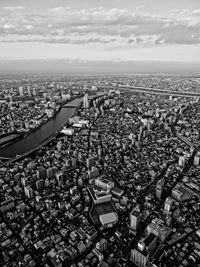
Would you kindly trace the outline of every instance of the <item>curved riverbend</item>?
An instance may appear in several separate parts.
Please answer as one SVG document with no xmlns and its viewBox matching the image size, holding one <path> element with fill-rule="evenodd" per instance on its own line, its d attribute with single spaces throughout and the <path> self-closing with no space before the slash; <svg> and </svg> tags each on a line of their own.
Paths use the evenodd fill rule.
<svg viewBox="0 0 200 267">
<path fill-rule="evenodd" d="M 56 133 L 69 119 L 74 113 L 76 109 L 80 104 L 83 98 L 79 98 L 70 102 L 69 104 L 72 104 L 68 107 L 62 107 L 60 111 L 57 113 L 55 117 L 51 119 L 45 124 L 36 130 L 32 132 L 27 136 L 25 138 L 18 141 L 0 150 L 0 157 L 5 158 L 13 158 L 17 156 L 17 155 L 21 155 L 30 151 L 40 144 L 45 140 Z"/>
</svg>

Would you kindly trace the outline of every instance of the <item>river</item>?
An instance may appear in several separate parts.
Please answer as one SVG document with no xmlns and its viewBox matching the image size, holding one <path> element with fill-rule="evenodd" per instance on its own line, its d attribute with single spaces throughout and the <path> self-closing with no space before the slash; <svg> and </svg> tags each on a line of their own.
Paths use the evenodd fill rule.
<svg viewBox="0 0 200 267">
<path fill-rule="evenodd" d="M 40 144 L 43 141 L 55 133 L 61 128 L 63 124 L 67 122 L 69 118 L 73 115 L 76 109 L 82 100 L 82 98 L 78 98 L 68 103 L 72 105 L 69 107 L 62 107 L 55 117 L 51 119 L 46 123 L 26 136 L 26 137 L 16 142 L 5 147 L 0 150 L 0 157 L 7 158 L 13 158 L 17 155 L 20 155 L 25 153 L 31 150 L 36 146 Z"/>
</svg>

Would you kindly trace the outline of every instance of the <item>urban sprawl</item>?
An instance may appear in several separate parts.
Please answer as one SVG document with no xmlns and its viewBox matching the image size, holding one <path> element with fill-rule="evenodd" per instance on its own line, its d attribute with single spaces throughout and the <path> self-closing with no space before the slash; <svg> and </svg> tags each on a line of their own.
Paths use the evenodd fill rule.
<svg viewBox="0 0 200 267">
<path fill-rule="evenodd" d="M 172 266 L 183 267 L 200 266 L 200 99 L 200 78 L 189 76 L 141 75 L 121 77 L 117 76 L 77 76 L 71 77 L 37 77 L 31 76 L 23 78 L 9 77 L 1 77 L 0 84 L 0 217 L 0 267 L 32 267 L 42 266 L 46 267 L 135 266 L 167 267 Z M 54 136 L 44 145 L 36 147 L 32 152 L 9 159 L 1 156 L 1 149 L 9 149 L 13 142 L 25 139 L 32 131 L 36 131 L 50 120 L 56 120 L 56 116 L 64 106 L 70 105 L 76 99 L 80 100 L 75 107 L 75 112 Z M 164 90 L 162 95 L 152 89 Z M 142 93 L 137 87 L 146 88 Z M 192 96 L 183 95 L 188 91 Z"/>
</svg>

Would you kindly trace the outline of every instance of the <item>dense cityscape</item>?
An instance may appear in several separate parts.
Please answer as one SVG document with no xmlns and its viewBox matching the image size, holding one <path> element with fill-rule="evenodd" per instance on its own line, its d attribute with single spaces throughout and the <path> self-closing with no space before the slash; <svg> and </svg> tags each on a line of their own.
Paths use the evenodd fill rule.
<svg viewBox="0 0 200 267">
<path fill-rule="evenodd" d="M 0 225 L 0 267 L 39 266 L 52 267 L 127 266 L 141 266 L 164 267 L 173 266 L 184 267 L 200 266 L 200 127 L 200 79 L 198 75 L 91 75 L 67 75 L 43 76 L 2 76 L 0 80 Z"/>
</svg>

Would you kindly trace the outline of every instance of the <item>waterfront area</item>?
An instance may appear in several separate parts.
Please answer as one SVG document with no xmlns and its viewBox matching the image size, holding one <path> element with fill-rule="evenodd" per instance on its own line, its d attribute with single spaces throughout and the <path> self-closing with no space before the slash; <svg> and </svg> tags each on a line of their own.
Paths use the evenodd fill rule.
<svg viewBox="0 0 200 267">
<path fill-rule="evenodd" d="M 1 199 L 0 212 L 1 266 L 12 266 L 12 262 L 19 263 L 23 266 L 64 266 L 132 266 L 142 258 L 150 266 L 188 266 L 199 266 L 199 255 L 200 247 L 199 236 L 200 226 L 199 205 L 200 199 L 199 190 L 200 184 L 198 179 L 200 162 L 199 149 L 199 120 L 198 115 L 200 104 L 198 97 L 175 97 L 164 95 L 136 92 L 129 90 L 121 90 L 117 87 L 111 90 L 109 88 L 99 89 L 97 85 L 94 90 L 88 89 L 83 97 L 61 109 L 68 124 L 58 129 L 58 134 L 51 140 L 27 156 L 9 163 L 0 169 Z M 74 105 L 79 105 L 79 109 L 74 116 Z M 150 248 L 149 241 L 153 244 Z M 140 244 L 144 246 L 142 251 Z"/>
<path fill-rule="evenodd" d="M 20 155 L 29 151 L 35 147 L 39 146 L 40 144 L 51 136 L 56 134 L 57 131 L 61 129 L 62 126 L 67 123 L 68 120 L 73 114 L 76 110 L 76 106 L 80 105 L 80 102 L 83 100 L 79 98 L 76 102 L 74 106 L 73 102 L 75 102 L 73 100 L 71 105 L 73 106 L 75 107 L 64 108 L 62 108 L 54 118 L 50 120 L 41 127 L 32 133 L 31 133 L 23 139 L 20 140 L 2 149 L 0 149 L 0 157 L 11 158 L 15 157 L 16 155 Z"/>
<path fill-rule="evenodd" d="M 45 93 L 45 90 L 39 90 L 34 87 L 27 85 L 25 87 L 19 86 L 17 89 L 18 83 L 17 81 L 9 90 L 6 86 L 1 86 L 1 93 L 0 106 L 1 110 L 0 125 L 1 127 L 0 134 L 4 134 L 16 131 L 19 133 L 25 134 L 37 128 L 48 121 L 48 119 L 53 117 L 56 112 L 58 111 L 63 100 L 62 97 L 52 98 L 50 94 Z"/>
</svg>

